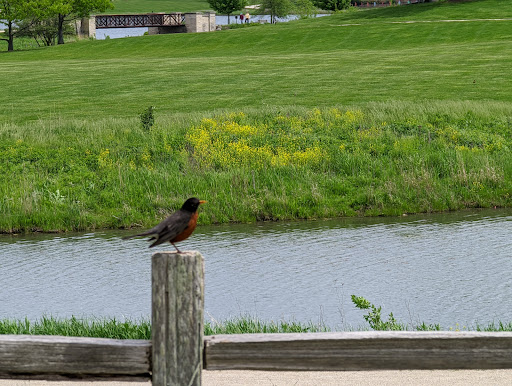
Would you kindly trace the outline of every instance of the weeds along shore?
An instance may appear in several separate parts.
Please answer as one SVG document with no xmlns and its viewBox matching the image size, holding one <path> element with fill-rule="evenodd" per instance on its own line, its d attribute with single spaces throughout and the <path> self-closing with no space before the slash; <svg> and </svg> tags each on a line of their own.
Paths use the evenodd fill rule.
<svg viewBox="0 0 512 386">
<path fill-rule="evenodd" d="M 121 228 L 152 225 L 180 206 L 185 198 L 195 195 L 210 202 L 201 210 L 201 224 L 321 218 L 348 216 L 393 216 L 408 213 L 432 212 L 478 207 L 503 207 L 512 205 L 512 105 L 500 102 L 454 102 L 412 103 L 369 103 L 363 107 L 297 108 L 269 108 L 177 116 L 154 116 L 152 121 L 142 115 L 133 119 L 111 119 L 92 122 L 76 120 L 41 121 L 19 125 L 11 123 L 0 126 L 0 161 L 3 171 L 0 176 L 0 232 L 11 232 L 91 230 L 101 228 Z"/>
<path fill-rule="evenodd" d="M 306 333 L 340 331 L 388 330 L 403 331 L 437 331 L 441 330 L 452 331 L 472 331 L 501 332 L 512 331 L 512 324 L 499 321 L 483 325 L 467 326 L 456 323 L 452 327 L 442 328 L 437 324 L 420 324 L 412 326 L 397 322 L 390 325 L 388 320 L 385 325 L 379 327 L 371 323 L 376 321 L 381 322 L 380 313 L 378 318 L 373 312 L 368 324 L 357 326 L 348 326 L 342 329 L 333 329 L 323 324 L 281 320 L 275 321 L 262 320 L 252 316 L 242 316 L 223 321 L 206 321 L 204 327 L 204 335 L 260 333 Z M 116 339 L 151 339 L 151 322 L 145 319 L 137 320 L 117 320 L 113 318 L 57 318 L 49 316 L 44 316 L 37 320 L 31 321 L 24 319 L 0 319 L 0 335 L 9 334 L 74 336 L 83 337 L 92 337 Z"/>
</svg>

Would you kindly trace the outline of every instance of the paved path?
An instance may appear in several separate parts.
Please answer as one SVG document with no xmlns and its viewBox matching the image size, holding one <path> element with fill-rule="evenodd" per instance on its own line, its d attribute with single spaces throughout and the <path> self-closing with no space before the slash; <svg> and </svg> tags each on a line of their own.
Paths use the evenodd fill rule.
<svg viewBox="0 0 512 386">
<path fill-rule="evenodd" d="M 464 370 L 418 371 L 372 371 L 350 372 L 274 372 L 252 371 L 203 371 L 203 386 L 337 386 L 341 385 L 368 386 L 468 386 L 474 385 L 483 386 L 489 385 L 494 386 L 512 386 L 512 370 Z M 0 386 L 79 386 L 83 385 L 100 386 L 149 386 L 151 383 L 111 382 L 57 382 L 35 381 L 16 381 L 0 380 Z"/>
<path fill-rule="evenodd" d="M 429 20 L 422 20 L 400 21 L 391 21 L 386 23 L 397 24 L 401 24 L 422 23 L 440 23 L 453 22 L 451 23 L 460 22 L 466 22 L 489 21 L 512 21 L 512 18 L 487 18 L 489 19 L 482 18 L 479 18 L 475 19 L 451 19 Z"/>
<path fill-rule="evenodd" d="M 377 24 L 405 24 L 428 23 L 450 23 L 465 22 L 488 21 L 512 21 L 512 18 L 496 18 L 492 19 L 449 19 L 443 20 L 445 19 L 437 20 L 419 20 L 397 21 L 381 21 L 366 23 L 353 23 L 334 25 L 330 26 L 343 26 L 341 27 L 357 26 Z"/>
</svg>

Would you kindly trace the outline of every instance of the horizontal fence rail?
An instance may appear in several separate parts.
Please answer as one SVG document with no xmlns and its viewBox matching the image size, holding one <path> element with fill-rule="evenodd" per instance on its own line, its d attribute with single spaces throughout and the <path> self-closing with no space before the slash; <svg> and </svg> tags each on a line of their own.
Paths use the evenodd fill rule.
<svg viewBox="0 0 512 386">
<path fill-rule="evenodd" d="M 97 29 L 106 28 L 124 28 L 149 27 L 182 26 L 185 22 L 185 15 L 182 13 L 172 13 L 168 14 L 151 14 L 129 15 L 97 15 L 95 18 L 95 24 Z"/>
<path fill-rule="evenodd" d="M 205 338 L 205 369 L 214 370 L 240 369 L 255 370 L 289 370 L 334 371 L 428 369 L 512 369 L 512 332 L 440 332 L 372 331 L 368 332 L 266 334 L 220 335 Z"/>
<path fill-rule="evenodd" d="M 151 350 L 151 342 L 144 340 L 121 340 L 115 339 L 49 336 L 25 335 L 0 335 L 0 378 L 13 379 L 37 379 L 56 380 L 69 378 L 78 379 L 150 380 L 151 364 L 150 356 Z"/>
<path fill-rule="evenodd" d="M 367 332 L 213 335 L 204 338 L 204 357 L 203 368 L 209 370 L 222 370 L 325 371 L 339 371 L 439 369 L 512 369 L 512 332 L 441 332 L 369 331 Z M 148 340 L 120 340 L 96 338 L 80 338 L 53 336 L 0 335 L 0 378 L 45 379 L 51 380 L 74 379 L 151 380 L 151 360 L 152 343 Z M 166 384 L 165 379 L 152 379 L 155 385 Z M 197 371 L 195 362 L 189 370 L 181 367 L 180 371 Z"/>
</svg>

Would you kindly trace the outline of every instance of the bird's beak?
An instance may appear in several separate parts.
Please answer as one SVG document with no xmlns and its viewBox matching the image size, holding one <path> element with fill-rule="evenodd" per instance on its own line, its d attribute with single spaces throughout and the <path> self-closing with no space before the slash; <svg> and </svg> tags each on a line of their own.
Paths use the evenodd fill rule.
<svg viewBox="0 0 512 386">
<path fill-rule="evenodd" d="M 203 204 L 208 202 L 204 200 L 200 200 L 199 203 L 202 204 Z"/>
</svg>

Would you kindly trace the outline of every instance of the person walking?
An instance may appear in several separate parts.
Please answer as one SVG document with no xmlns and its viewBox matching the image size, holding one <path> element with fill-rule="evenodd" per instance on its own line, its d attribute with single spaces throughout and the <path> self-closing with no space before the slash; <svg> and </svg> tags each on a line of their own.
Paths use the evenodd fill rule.
<svg viewBox="0 0 512 386">
<path fill-rule="evenodd" d="M 245 15 L 245 23 L 249 23 L 250 21 L 250 14 L 247 12 Z"/>
</svg>

